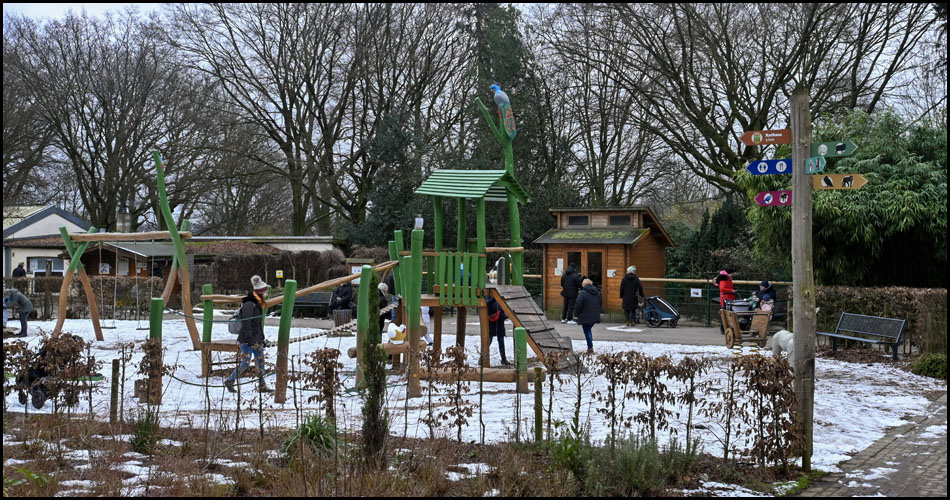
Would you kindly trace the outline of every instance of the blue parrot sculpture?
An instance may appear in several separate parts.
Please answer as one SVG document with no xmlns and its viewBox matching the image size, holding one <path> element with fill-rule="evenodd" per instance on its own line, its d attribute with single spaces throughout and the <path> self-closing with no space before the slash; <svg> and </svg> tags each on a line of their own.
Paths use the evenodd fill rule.
<svg viewBox="0 0 950 500">
<path fill-rule="evenodd" d="M 494 100 L 498 108 L 499 116 L 503 123 L 506 134 L 513 140 L 517 134 L 513 112 L 511 108 L 510 101 L 506 93 L 502 91 L 499 85 L 495 84 L 490 87 L 494 94 Z"/>
</svg>

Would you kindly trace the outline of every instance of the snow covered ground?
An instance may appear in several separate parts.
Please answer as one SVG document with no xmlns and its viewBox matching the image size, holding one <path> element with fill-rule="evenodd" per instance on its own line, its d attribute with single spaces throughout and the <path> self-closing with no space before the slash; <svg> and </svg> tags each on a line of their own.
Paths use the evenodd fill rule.
<svg viewBox="0 0 950 500">
<path fill-rule="evenodd" d="M 836 464 L 870 445 L 884 434 L 886 428 L 906 423 L 908 418 L 924 413 L 929 402 L 925 395 L 926 391 L 945 390 L 947 383 L 913 375 L 885 364 L 860 364 L 817 358 L 813 466 L 828 471 L 838 471 Z M 165 390 L 161 411 L 162 425 L 203 427 L 206 413 L 211 415 L 211 426 L 221 425 L 222 413 L 232 420 L 226 424 L 233 429 L 237 396 L 224 391 L 221 377 L 211 378 L 207 397 L 200 374 L 200 353 L 191 349 L 191 342 L 183 319 L 163 321 L 163 341 L 166 365 L 178 365 L 172 375 L 164 378 Z M 474 415 L 463 432 L 463 440 L 480 441 L 482 419 L 486 443 L 512 440 L 516 427 L 516 401 L 520 398 L 522 439 L 530 439 L 533 419 L 533 394 L 516 395 L 512 384 L 485 383 L 480 410 L 477 381 L 472 383 L 467 399 L 474 405 Z M 406 377 L 390 376 L 388 390 L 391 431 L 393 435 L 427 438 L 430 430 L 419 420 L 427 413 L 426 398 L 405 399 Z M 144 342 L 148 331 L 136 330 L 136 321 L 115 321 L 117 329 L 104 331 L 106 341 L 93 343 L 92 354 L 103 363 L 101 371 L 105 376 L 100 393 L 94 395 L 94 410 L 104 419 L 108 419 L 111 360 L 118 357 L 117 342 Z M 625 342 L 595 342 L 596 352 L 638 351 L 649 356 L 669 355 L 675 363 L 687 356 L 726 359 L 734 354 L 724 346 L 691 346 Z M 355 337 L 321 338 L 290 344 L 291 368 L 305 353 L 328 346 L 340 350 L 345 374 L 344 387 L 353 387 L 356 361 L 345 356 L 348 348 L 355 345 Z M 600 377 L 585 375 L 582 380 L 583 405 L 581 419 L 589 424 L 592 439 L 602 442 L 610 432 L 605 417 L 595 411 L 598 405 L 590 395 L 606 389 L 606 382 Z M 572 378 L 566 377 L 555 393 L 554 421 L 571 421 L 577 390 Z M 267 426 L 293 427 L 296 421 L 294 393 L 288 386 L 287 402 L 279 405 L 267 400 Z M 360 428 L 360 398 L 355 392 L 344 392 L 337 400 L 338 422 L 348 429 Z M 716 436 L 722 434 L 719 424 L 699 415 L 694 417 L 703 451 L 720 456 L 723 448 Z M 125 411 L 142 407 L 132 396 L 132 379 L 143 354 L 138 350 L 127 369 Z M 90 320 L 66 320 L 64 331 L 95 339 Z M 35 350 L 39 344 L 38 330 L 52 330 L 54 322 L 31 322 L 29 342 Z M 241 426 L 255 429 L 259 425 L 257 412 L 246 408 L 240 412 Z M 681 443 L 685 435 L 685 410 L 679 406 L 673 409 L 683 417 L 670 423 Z M 466 338 L 470 364 L 476 364 L 478 337 Z M 214 340 L 232 340 L 224 324 L 214 325 Z M 11 412 L 22 408 L 14 392 L 6 399 Z M 643 410 L 643 405 L 628 400 L 626 415 Z M 244 400 L 257 395 L 252 383 L 242 387 Z M 309 393 L 305 393 L 297 404 L 305 413 L 316 405 L 304 402 Z M 277 326 L 266 326 L 265 335 L 274 342 L 277 337 Z M 703 378 L 719 381 L 725 377 L 723 373 L 714 369 Z M 312 333 L 313 329 L 295 328 L 291 332 L 291 338 Z M 496 344 L 492 346 L 492 367 L 501 364 Z M 438 433 L 454 439 L 456 429 L 442 427 Z M 276 360 L 276 347 L 266 350 L 269 364 Z M 444 333 L 443 346 L 453 345 L 455 336 Z M 720 399 L 718 389 L 706 393 L 706 399 Z M 574 349 L 582 352 L 587 344 L 574 340 Z M 78 411 L 89 408 L 84 394 Z M 267 384 L 274 387 L 276 375 L 269 375 Z M 660 434 L 662 443 L 670 438 L 668 431 Z M 669 382 L 674 392 L 680 389 L 678 382 Z M 43 409 L 29 412 L 50 412 L 51 403 Z M 505 344 L 513 360 L 511 340 Z M 547 405 L 548 387 L 545 383 L 544 400 Z M 744 353 L 755 349 L 746 347 Z"/>
</svg>

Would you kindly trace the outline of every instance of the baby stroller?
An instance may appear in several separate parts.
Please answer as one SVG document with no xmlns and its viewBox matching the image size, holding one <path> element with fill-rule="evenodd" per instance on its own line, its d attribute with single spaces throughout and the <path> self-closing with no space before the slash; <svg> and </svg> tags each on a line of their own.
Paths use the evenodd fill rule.
<svg viewBox="0 0 950 500">
<path fill-rule="evenodd" d="M 32 366 L 26 373 L 16 378 L 16 385 L 19 403 L 24 405 L 28 402 L 27 391 L 29 391 L 34 408 L 41 409 L 49 399 L 58 395 L 61 389 L 65 402 L 70 406 L 74 406 L 79 400 L 77 389 L 69 386 L 63 387 L 54 386 L 48 379 L 50 374 L 48 368 L 50 354 L 46 346 L 43 346 L 37 354 Z M 83 339 L 74 335 L 66 335 L 70 338 L 81 343 Z"/>
<path fill-rule="evenodd" d="M 680 315 L 673 306 L 659 296 L 651 296 L 644 299 L 643 312 L 643 316 L 646 323 L 651 327 L 658 327 L 663 321 L 667 321 L 670 328 L 676 327 Z"/>
</svg>

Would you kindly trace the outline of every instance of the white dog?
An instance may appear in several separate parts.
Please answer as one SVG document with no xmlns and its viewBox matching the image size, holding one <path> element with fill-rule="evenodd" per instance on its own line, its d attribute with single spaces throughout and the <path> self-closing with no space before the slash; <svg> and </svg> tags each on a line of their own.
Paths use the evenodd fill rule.
<svg viewBox="0 0 950 500">
<path fill-rule="evenodd" d="M 786 351 L 788 354 L 788 363 L 794 368 L 795 365 L 794 334 L 787 330 L 780 330 L 772 336 L 772 350 L 774 356 L 781 356 L 782 351 Z"/>
</svg>

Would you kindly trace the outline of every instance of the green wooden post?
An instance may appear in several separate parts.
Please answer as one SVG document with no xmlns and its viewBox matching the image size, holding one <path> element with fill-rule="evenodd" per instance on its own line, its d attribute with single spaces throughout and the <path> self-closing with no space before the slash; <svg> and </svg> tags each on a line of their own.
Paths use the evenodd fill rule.
<svg viewBox="0 0 950 500">
<path fill-rule="evenodd" d="M 202 341 L 206 343 L 211 342 L 214 311 L 214 301 L 209 299 L 203 301 L 203 324 Z M 213 288 L 211 284 L 205 284 L 202 288 L 203 295 L 211 295 L 213 292 Z"/>
<path fill-rule="evenodd" d="M 465 252 L 466 250 L 465 242 L 466 238 L 466 206 L 464 198 L 458 198 L 457 202 L 458 204 L 457 238 L 457 243 L 456 248 L 457 252 Z"/>
<path fill-rule="evenodd" d="M 516 380 L 517 390 L 520 393 L 528 393 L 527 378 L 527 341 L 526 343 L 527 334 L 526 329 L 522 327 L 514 328 L 515 349 L 516 369 L 517 376 Z"/>
<path fill-rule="evenodd" d="M 407 285 L 409 284 L 408 279 L 408 266 L 403 265 L 403 257 L 398 255 L 405 250 L 403 234 L 402 230 L 394 230 L 394 241 L 397 258 L 400 263 L 395 270 L 397 272 L 400 279 L 401 285 L 399 285 L 400 291 L 403 295 L 405 297 Z"/>
<path fill-rule="evenodd" d="M 401 279 L 399 266 L 398 265 L 390 271 L 393 274 L 394 290 L 390 290 L 389 292 L 394 295 L 400 294 L 402 291 L 400 287 L 401 285 Z M 396 249 L 396 243 L 393 239 L 388 242 L 390 260 L 400 262 L 400 258 Z"/>
<path fill-rule="evenodd" d="M 369 320 L 369 300 L 370 294 L 369 286 L 362 286 L 358 289 L 357 312 L 357 336 L 356 340 L 357 366 L 355 384 L 355 388 L 362 388 L 363 380 L 365 343 L 373 340 L 368 338 Z M 365 264 L 361 269 L 360 283 L 370 284 L 372 277 L 372 268 Z"/>
<path fill-rule="evenodd" d="M 155 352 L 155 358 L 152 362 L 148 380 L 147 403 L 151 405 L 161 404 L 162 386 L 162 325 L 164 302 L 162 298 L 154 297 L 150 301 L 149 326 L 149 339 L 157 341 L 158 345 Z"/>
<path fill-rule="evenodd" d="M 282 307 L 278 335 L 278 350 L 276 366 L 277 374 L 276 385 L 274 395 L 274 403 L 284 403 L 286 399 L 288 356 L 289 340 L 295 300 L 295 294 L 297 290 L 297 282 L 293 279 L 285 280 L 284 287 L 284 299 L 282 303 Z"/>
<path fill-rule="evenodd" d="M 485 255 L 486 243 L 486 203 L 484 198 L 480 198 L 477 202 L 477 249 L 476 254 L 481 255 Z M 485 285 L 486 267 L 487 257 L 476 257 L 478 265 L 473 268 L 473 286 L 484 290 Z"/>
<path fill-rule="evenodd" d="M 407 300 L 407 314 L 409 322 L 408 330 L 409 334 L 410 350 L 408 366 L 408 378 L 407 397 L 418 397 L 422 395 L 419 376 L 419 368 L 418 356 L 412 352 L 418 350 L 420 333 L 421 307 L 421 288 L 423 241 L 424 232 L 420 230 L 413 230 L 411 236 L 411 268 L 409 272 L 411 285 L 406 294 Z"/>
<path fill-rule="evenodd" d="M 534 373 L 535 415 L 535 441 L 540 443 L 543 439 L 543 408 L 542 389 L 544 377 L 541 367 L 535 367 Z"/>
<path fill-rule="evenodd" d="M 152 339 L 162 340 L 162 324 L 164 301 L 159 297 L 152 297 L 150 303 L 150 312 L 149 316 L 150 320 L 149 327 L 149 338 Z"/>
</svg>

